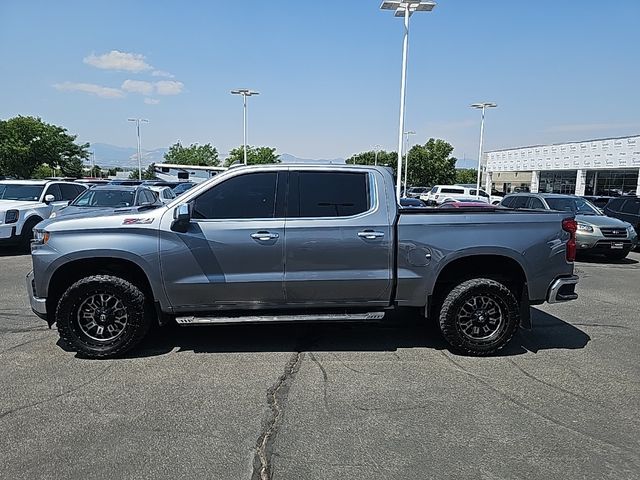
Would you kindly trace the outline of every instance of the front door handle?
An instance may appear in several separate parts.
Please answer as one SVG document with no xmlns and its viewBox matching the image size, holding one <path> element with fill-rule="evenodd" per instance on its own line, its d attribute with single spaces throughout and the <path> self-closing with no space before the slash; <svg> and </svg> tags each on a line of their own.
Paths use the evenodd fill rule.
<svg viewBox="0 0 640 480">
<path fill-rule="evenodd" d="M 371 230 L 366 230 L 364 231 L 358 232 L 358 236 L 366 239 L 371 240 L 384 237 L 384 232 L 375 231 Z"/>
<path fill-rule="evenodd" d="M 267 241 L 279 238 L 279 234 L 277 233 L 273 233 L 266 231 L 259 231 L 251 234 L 251 238 L 261 241 Z"/>
</svg>

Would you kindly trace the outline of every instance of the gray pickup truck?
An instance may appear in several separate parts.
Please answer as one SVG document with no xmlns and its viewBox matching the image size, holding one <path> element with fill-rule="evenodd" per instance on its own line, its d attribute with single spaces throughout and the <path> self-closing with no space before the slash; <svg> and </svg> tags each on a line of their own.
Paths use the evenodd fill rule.
<svg viewBox="0 0 640 480">
<path fill-rule="evenodd" d="M 202 325 L 236 322 L 349 320 L 378 321 L 392 310 L 413 311 L 438 321 L 444 336 L 455 351 L 476 355 L 490 354 L 507 344 L 519 327 L 530 328 L 529 306 L 576 299 L 574 267 L 576 220 L 560 212 L 531 212 L 502 209 L 402 209 L 396 204 L 393 177 L 384 167 L 274 165 L 233 168 L 190 190 L 171 203 L 152 211 L 90 218 L 49 219 L 36 226 L 32 246 L 33 272 L 26 277 L 32 310 L 51 325 L 56 322 L 60 336 L 67 345 L 89 358 L 121 355 L 139 343 L 153 324 Z"/>
</svg>

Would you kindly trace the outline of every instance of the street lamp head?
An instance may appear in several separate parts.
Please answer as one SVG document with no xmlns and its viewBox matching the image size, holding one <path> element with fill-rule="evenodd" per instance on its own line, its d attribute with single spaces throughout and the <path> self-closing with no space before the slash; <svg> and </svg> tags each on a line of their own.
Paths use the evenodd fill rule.
<svg viewBox="0 0 640 480">
<path fill-rule="evenodd" d="M 414 135 L 417 133 L 414 131 L 407 131 L 403 133 L 406 135 Z"/>
<path fill-rule="evenodd" d="M 480 103 L 476 103 L 469 105 L 473 108 L 477 108 L 479 109 L 486 108 L 492 108 L 497 107 L 497 104 L 492 102 L 482 102 Z"/>
<path fill-rule="evenodd" d="M 231 94 L 238 95 L 248 96 L 259 95 L 259 92 L 253 91 L 249 89 L 237 89 L 231 91 Z"/>
<path fill-rule="evenodd" d="M 429 0 L 384 0 L 381 5 L 380 8 L 384 10 L 395 10 L 395 17 L 403 17 L 405 13 L 407 9 L 410 17 L 415 11 L 431 11 L 436 6 L 436 2 Z"/>
</svg>

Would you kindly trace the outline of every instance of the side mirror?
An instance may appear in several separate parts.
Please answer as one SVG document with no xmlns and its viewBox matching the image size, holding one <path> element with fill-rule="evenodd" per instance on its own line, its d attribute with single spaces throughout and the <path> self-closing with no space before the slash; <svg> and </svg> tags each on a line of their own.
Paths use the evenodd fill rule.
<svg viewBox="0 0 640 480">
<path fill-rule="evenodd" d="M 44 201 L 47 205 L 48 204 L 55 201 L 55 196 L 51 194 L 47 194 L 46 196 L 45 194 Z"/>
<path fill-rule="evenodd" d="M 171 229 L 175 231 L 183 232 L 183 233 L 187 231 L 189 224 L 191 220 L 191 205 L 187 203 L 183 203 L 178 205 L 175 209 L 173 213 L 174 217 L 174 221 L 172 222 Z"/>
</svg>

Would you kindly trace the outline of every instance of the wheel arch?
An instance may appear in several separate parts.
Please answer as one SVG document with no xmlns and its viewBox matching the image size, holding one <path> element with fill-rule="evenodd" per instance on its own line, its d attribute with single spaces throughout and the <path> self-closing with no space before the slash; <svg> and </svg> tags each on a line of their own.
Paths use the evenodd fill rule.
<svg viewBox="0 0 640 480">
<path fill-rule="evenodd" d="M 47 311 L 53 315 L 61 297 L 72 284 L 85 277 L 96 275 L 113 275 L 128 281 L 132 283 L 141 289 L 150 302 L 154 303 L 157 298 L 147 274 L 141 266 L 131 260 L 119 257 L 99 256 L 101 257 L 81 258 L 69 261 L 58 266 L 50 277 L 47 295 Z"/>
<path fill-rule="evenodd" d="M 521 305 L 520 313 L 522 327 L 530 328 L 529 309 L 529 297 L 527 280 L 525 269 L 521 263 L 511 255 L 500 253 L 491 253 L 481 254 L 475 253 L 457 257 L 444 264 L 437 274 L 431 294 L 427 300 L 426 316 L 431 317 L 433 313 L 433 309 L 438 307 L 450 290 L 463 281 L 473 278 L 488 278 L 501 282 L 511 289 Z"/>
</svg>

